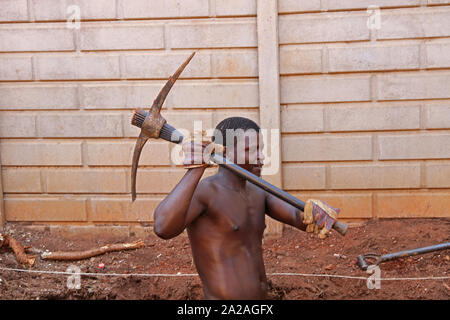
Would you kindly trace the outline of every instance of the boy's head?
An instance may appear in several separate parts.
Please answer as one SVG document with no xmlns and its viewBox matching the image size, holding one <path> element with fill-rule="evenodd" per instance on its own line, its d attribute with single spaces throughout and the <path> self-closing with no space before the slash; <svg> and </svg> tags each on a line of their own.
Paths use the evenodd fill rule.
<svg viewBox="0 0 450 320">
<path fill-rule="evenodd" d="M 262 153 L 263 147 L 263 141 L 260 127 L 253 121 L 247 118 L 241 117 L 230 117 L 221 121 L 216 127 L 212 139 L 214 143 L 222 145 L 226 148 L 226 158 L 239 165 L 245 169 L 259 176 L 261 172 L 261 168 L 263 164 L 264 157 Z"/>
</svg>

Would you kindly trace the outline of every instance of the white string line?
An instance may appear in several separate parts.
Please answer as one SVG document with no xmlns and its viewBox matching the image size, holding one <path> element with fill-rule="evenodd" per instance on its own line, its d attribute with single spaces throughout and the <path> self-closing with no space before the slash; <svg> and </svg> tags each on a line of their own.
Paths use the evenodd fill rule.
<svg viewBox="0 0 450 320">
<path fill-rule="evenodd" d="M 338 275 L 330 274 L 312 274 L 292 273 L 272 273 L 267 275 L 276 276 L 294 276 L 317 277 L 322 277 L 343 278 L 354 279 L 367 280 L 367 277 L 357 276 Z M 389 278 L 383 278 L 371 277 L 371 279 L 378 280 L 396 281 L 397 280 L 441 280 L 450 279 L 450 276 L 444 276 L 436 277 L 433 276 L 429 277 L 409 277 L 397 278 L 393 277 Z"/>
<path fill-rule="evenodd" d="M 188 273 L 184 274 L 180 273 L 174 274 L 162 274 L 154 273 L 156 274 L 140 273 L 121 274 L 117 273 L 91 273 L 55 271 L 33 270 L 22 269 L 8 268 L 0 268 L 0 270 L 22 272 L 31 273 L 54 274 L 68 275 L 101 276 L 111 276 L 128 277 L 132 276 L 151 277 L 195 277 L 199 274 L 192 273 Z M 268 273 L 267 276 L 293 276 L 316 277 L 344 278 L 350 279 L 367 280 L 367 277 L 357 276 L 338 275 L 330 274 L 316 274 L 294 273 Z M 419 277 L 413 278 L 409 277 L 401 278 L 377 278 L 373 277 L 370 279 L 377 280 L 393 281 L 398 280 L 441 280 L 450 279 L 450 276 L 445 276 L 435 277 Z"/>
</svg>

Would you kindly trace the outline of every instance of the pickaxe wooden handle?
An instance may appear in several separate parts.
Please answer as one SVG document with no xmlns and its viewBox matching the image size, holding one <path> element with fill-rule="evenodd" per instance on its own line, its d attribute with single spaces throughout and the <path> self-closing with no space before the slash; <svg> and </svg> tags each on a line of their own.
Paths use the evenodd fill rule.
<svg viewBox="0 0 450 320">
<path fill-rule="evenodd" d="M 132 124 L 142 129 L 136 143 L 133 156 L 131 183 L 132 199 L 134 201 L 136 197 L 136 177 L 139 158 L 142 149 L 149 138 L 162 138 L 168 141 L 179 144 L 183 139 L 183 135 L 174 128 L 167 124 L 165 119 L 160 114 L 160 110 L 165 99 L 171 88 L 185 67 L 193 57 L 194 52 L 178 69 L 162 89 L 155 100 L 149 113 L 141 109 L 137 109 L 132 118 Z M 225 167 L 259 187 L 299 209 L 304 211 L 305 203 L 257 176 L 224 158 L 214 153 L 210 158 L 217 164 Z M 344 236 L 348 227 L 346 224 L 337 221 L 332 228 Z"/>
</svg>

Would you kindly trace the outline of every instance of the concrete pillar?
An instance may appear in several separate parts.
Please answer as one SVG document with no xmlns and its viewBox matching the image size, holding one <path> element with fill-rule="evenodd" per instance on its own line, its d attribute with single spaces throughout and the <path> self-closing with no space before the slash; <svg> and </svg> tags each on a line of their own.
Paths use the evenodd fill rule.
<svg viewBox="0 0 450 320">
<path fill-rule="evenodd" d="M 261 129 L 266 129 L 270 137 L 270 144 L 265 147 L 272 161 L 271 165 L 279 169 L 269 175 L 263 175 L 263 178 L 278 187 L 282 188 L 281 159 L 281 140 L 279 135 L 274 139 L 269 130 L 276 130 L 280 131 L 280 92 L 279 69 L 278 21 L 278 9 L 277 0 L 257 0 L 257 22 L 258 44 L 258 60 L 260 123 Z M 266 223 L 267 227 L 266 232 L 269 234 L 276 234 L 281 235 L 283 227 L 282 224 L 270 218 L 266 218 Z"/>
<path fill-rule="evenodd" d="M 4 207 L 3 196 L 2 177 L 2 170 L 1 161 L 0 163 L 0 231 L 2 231 L 6 222 L 6 216 Z"/>
</svg>

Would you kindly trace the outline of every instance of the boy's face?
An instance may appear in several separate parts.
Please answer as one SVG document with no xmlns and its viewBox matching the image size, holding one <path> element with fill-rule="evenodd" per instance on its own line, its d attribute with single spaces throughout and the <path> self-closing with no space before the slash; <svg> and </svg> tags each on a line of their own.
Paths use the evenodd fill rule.
<svg viewBox="0 0 450 320">
<path fill-rule="evenodd" d="M 254 174 L 260 177 L 263 164 L 264 157 L 263 152 L 264 144 L 262 134 L 257 132 L 254 130 L 248 130 L 241 134 L 237 134 L 234 138 L 226 141 L 234 141 L 234 145 L 232 146 L 227 145 L 226 157 L 231 161 L 237 164 L 241 167 Z"/>
</svg>

